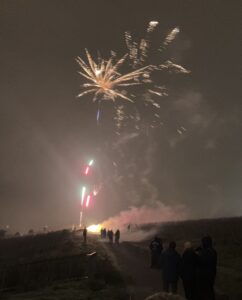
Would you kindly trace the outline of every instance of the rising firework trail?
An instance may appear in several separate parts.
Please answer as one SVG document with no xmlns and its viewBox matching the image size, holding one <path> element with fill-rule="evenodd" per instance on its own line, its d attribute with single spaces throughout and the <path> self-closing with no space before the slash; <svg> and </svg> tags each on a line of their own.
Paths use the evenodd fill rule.
<svg viewBox="0 0 242 300">
<path fill-rule="evenodd" d="M 88 207 L 90 202 L 91 196 L 89 194 L 87 197 L 86 203 L 86 207 Z"/>
<path fill-rule="evenodd" d="M 84 225 L 85 220 L 83 221 L 84 216 L 85 218 L 86 210 L 88 208 L 93 198 L 97 196 L 100 189 L 100 187 L 94 183 L 95 177 L 95 171 L 94 169 L 94 174 L 92 169 L 95 162 L 94 159 L 90 159 L 86 165 L 83 171 L 83 179 L 85 183 L 86 184 L 81 187 L 80 194 L 80 227 Z"/>
<path fill-rule="evenodd" d="M 92 166 L 94 162 L 93 158 L 92 160 L 90 160 L 88 165 L 91 166 Z"/>
<path fill-rule="evenodd" d="M 85 197 L 86 189 L 86 187 L 84 186 L 82 187 L 81 200 L 81 205 L 83 205 Z"/>
<path fill-rule="evenodd" d="M 84 185 L 81 190 L 81 201 L 80 216 L 80 227 L 82 226 L 83 212 L 83 207 L 85 196 L 86 191 L 86 187 Z"/>
<path fill-rule="evenodd" d="M 85 175 L 88 175 L 89 171 L 89 170 L 90 169 L 88 165 L 85 170 Z"/>
</svg>

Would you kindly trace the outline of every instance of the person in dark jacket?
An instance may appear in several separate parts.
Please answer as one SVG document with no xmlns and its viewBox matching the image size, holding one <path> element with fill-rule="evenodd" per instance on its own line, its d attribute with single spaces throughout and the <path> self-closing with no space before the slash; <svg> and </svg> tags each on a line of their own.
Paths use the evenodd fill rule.
<svg viewBox="0 0 242 300">
<path fill-rule="evenodd" d="M 170 242 L 168 249 L 164 251 L 161 255 L 161 257 L 160 262 L 162 271 L 163 279 L 163 289 L 165 292 L 169 292 L 171 286 L 171 292 L 174 294 L 178 293 L 177 292 L 177 285 L 179 277 L 179 272 L 181 260 L 181 256 L 179 254 L 176 250 L 176 244 L 173 240 L 173 242 Z"/>
<path fill-rule="evenodd" d="M 159 259 L 163 249 L 162 240 L 156 236 L 155 236 L 153 240 L 151 242 L 149 248 L 150 248 L 151 256 L 151 268 L 158 268 L 159 266 Z"/>
<path fill-rule="evenodd" d="M 194 250 L 193 250 L 191 242 L 185 242 L 184 246 L 184 250 L 181 261 L 180 271 L 180 275 L 182 279 L 183 283 L 184 290 L 186 298 L 186 299 L 191 300 L 196 300 L 195 292 L 196 290 L 196 279 L 197 259 L 197 255 L 196 255 Z"/>
<path fill-rule="evenodd" d="M 110 232 L 112 231 L 108 230 L 107 231 L 107 237 L 110 242 Z"/>
<path fill-rule="evenodd" d="M 212 244 L 212 240 L 210 236 L 206 236 L 202 238 L 202 246 L 196 250 L 198 263 L 197 274 L 197 295 L 196 299 L 199 300 L 215 300 L 214 285 L 216 276 L 217 260 L 217 253 Z"/>
<path fill-rule="evenodd" d="M 106 239 L 107 235 L 107 231 L 105 227 L 103 230 L 103 238 Z"/>
<path fill-rule="evenodd" d="M 115 243 L 118 244 L 119 244 L 120 236 L 120 230 L 118 229 L 115 233 Z"/>
<path fill-rule="evenodd" d="M 87 229 L 88 228 L 84 227 L 83 232 L 83 238 L 85 244 L 87 240 Z"/>
<path fill-rule="evenodd" d="M 112 245 L 113 241 L 113 239 L 114 233 L 113 235 L 113 230 L 109 230 L 108 236 L 109 240 L 109 241 Z"/>
</svg>

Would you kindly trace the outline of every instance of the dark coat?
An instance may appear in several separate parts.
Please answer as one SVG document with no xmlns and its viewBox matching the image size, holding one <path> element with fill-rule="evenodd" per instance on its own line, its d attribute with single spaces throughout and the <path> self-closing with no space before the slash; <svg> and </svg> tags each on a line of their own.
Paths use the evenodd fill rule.
<svg viewBox="0 0 242 300">
<path fill-rule="evenodd" d="M 194 281 L 196 277 L 197 261 L 197 256 L 193 250 L 192 249 L 188 249 L 186 250 L 185 250 L 182 256 L 180 268 L 180 274 L 181 278 L 185 281 L 190 281 L 188 282 Z"/>
<path fill-rule="evenodd" d="M 164 280 L 168 281 L 169 282 L 175 282 L 178 280 L 179 276 L 179 272 L 181 260 L 181 257 L 175 249 L 168 248 L 168 249 L 161 254 L 161 256 L 160 263 L 163 275 Z"/>
<path fill-rule="evenodd" d="M 217 252 L 212 248 L 201 248 L 197 253 L 198 266 L 197 273 L 198 280 L 203 280 L 208 281 L 212 283 L 214 282 L 216 276 L 217 258 Z"/>
</svg>

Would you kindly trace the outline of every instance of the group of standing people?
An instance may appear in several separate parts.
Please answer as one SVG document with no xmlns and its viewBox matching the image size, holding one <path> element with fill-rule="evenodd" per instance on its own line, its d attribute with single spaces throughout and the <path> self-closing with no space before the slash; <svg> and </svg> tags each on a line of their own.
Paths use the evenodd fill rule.
<svg viewBox="0 0 242 300">
<path fill-rule="evenodd" d="M 217 254 L 213 246 L 212 240 L 210 236 L 204 236 L 201 241 L 201 245 L 197 249 L 193 249 L 191 242 L 185 242 L 183 254 L 181 256 L 176 249 L 176 244 L 174 241 L 170 242 L 168 248 L 164 250 L 163 247 L 162 240 L 156 236 L 150 244 L 151 256 L 151 268 L 161 268 L 163 280 L 163 288 L 166 293 L 170 291 L 175 295 L 177 292 L 177 286 L 179 278 L 182 279 L 185 295 L 188 300 L 215 300 L 214 285 L 216 275 L 217 259 Z"/>
<path fill-rule="evenodd" d="M 101 234 L 101 238 L 104 239 L 108 238 L 108 239 L 111 244 L 115 241 L 116 244 L 119 244 L 120 238 L 120 231 L 118 228 L 114 234 L 113 230 L 106 230 L 106 228 L 102 228 L 100 234 Z"/>
</svg>

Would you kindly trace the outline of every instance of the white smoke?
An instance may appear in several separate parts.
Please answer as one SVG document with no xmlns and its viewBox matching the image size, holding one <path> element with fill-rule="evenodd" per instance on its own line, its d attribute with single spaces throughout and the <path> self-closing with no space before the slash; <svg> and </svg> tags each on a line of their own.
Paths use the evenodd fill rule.
<svg viewBox="0 0 242 300">
<path fill-rule="evenodd" d="M 127 234 L 123 235 L 122 240 L 140 240 L 144 239 L 149 236 L 155 234 L 155 231 L 150 232 L 146 232 L 139 230 L 139 225 L 143 224 L 158 223 L 172 221 L 178 221 L 186 219 L 188 215 L 188 213 L 185 207 L 181 205 L 173 206 L 172 207 L 164 204 L 160 202 L 157 202 L 149 208 L 146 204 L 140 207 L 135 207 L 133 206 L 126 210 L 121 212 L 117 215 L 106 220 L 102 223 L 102 227 L 114 230 L 119 229 L 123 232 L 127 233 L 129 224 L 132 230 Z"/>
</svg>

